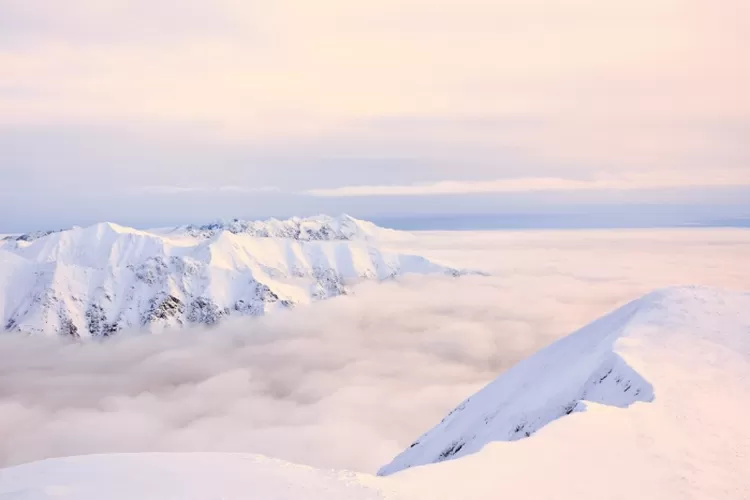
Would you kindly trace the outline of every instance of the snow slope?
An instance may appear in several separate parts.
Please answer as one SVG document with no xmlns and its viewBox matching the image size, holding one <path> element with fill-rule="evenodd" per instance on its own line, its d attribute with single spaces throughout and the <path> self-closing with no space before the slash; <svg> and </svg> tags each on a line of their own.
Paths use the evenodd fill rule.
<svg viewBox="0 0 750 500">
<path fill-rule="evenodd" d="M 33 333 L 66 334 L 77 336 L 106 336 L 125 328 L 158 328 L 196 323 L 211 324 L 228 315 L 260 315 L 274 310 L 349 293 L 351 286 L 362 280 L 386 280 L 404 273 L 443 273 L 458 275 L 458 271 L 435 264 L 419 256 L 385 252 L 380 249 L 377 239 L 400 234 L 347 216 L 335 218 L 321 216 L 316 218 L 258 222 L 235 221 L 204 226 L 190 226 L 168 230 L 141 231 L 111 223 L 101 223 L 89 227 L 8 238 L 0 246 L 0 329 Z"/>
<path fill-rule="evenodd" d="M 494 500 L 501 498 L 600 500 L 746 499 L 750 497 L 750 433 L 745 419 L 750 411 L 750 294 L 689 287 L 660 290 L 637 300 L 552 345 L 514 367 L 462 405 L 383 470 L 387 477 L 317 470 L 253 456 L 224 454 L 157 454 L 107 455 L 48 460 L 0 470 L 0 499 L 215 499 L 327 499 Z M 440 455 L 459 439 L 464 446 L 446 458 Z M 515 422 L 525 422 L 525 431 L 515 432 Z M 566 412 L 575 400 L 575 411 Z"/>
<path fill-rule="evenodd" d="M 383 476 L 415 466 L 439 462 L 476 453 L 493 441 L 513 441 L 528 438 L 551 422 L 576 412 L 585 412 L 590 405 L 627 408 L 632 405 L 649 407 L 648 411 L 659 412 L 668 411 L 681 425 L 670 425 L 670 434 L 682 427 L 686 432 L 682 437 L 688 441 L 710 433 L 723 442 L 717 447 L 732 456 L 750 451 L 750 434 L 742 420 L 750 409 L 750 307 L 750 294 L 735 294 L 703 288 L 675 288 L 656 291 L 628 304 L 551 345 L 513 367 L 476 394 L 460 404 L 435 427 L 416 440 L 412 445 L 379 471 Z"/>
<path fill-rule="evenodd" d="M 248 500 L 295 500 L 314 499 L 337 500 L 375 500 L 384 498 L 377 489 L 364 485 L 356 473 L 325 471 L 255 455 L 206 453 L 181 454 L 177 453 L 149 454 L 94 455 L 47 460 L 0 471 L 0 499 L 33 500 L 52 498 L 86 500 L 188 500 L 197 499 Z"/>
</svg>

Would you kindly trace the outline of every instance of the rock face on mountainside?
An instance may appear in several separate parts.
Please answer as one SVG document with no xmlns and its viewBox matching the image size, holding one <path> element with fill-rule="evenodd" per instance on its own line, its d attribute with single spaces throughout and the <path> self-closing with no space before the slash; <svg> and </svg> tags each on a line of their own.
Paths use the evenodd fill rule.
<svg viewBox="0 0 750 500">
<path fill-rule="evenodd" d="M 377 238 L 398 233 L 346 216 L 335 218 L 322 216 L 315 218 L 259 222 L 236 221 L 199 226 L 188 226 L 167 230 L 142 231 L 105 222 L 88 227 L 9 238 L 0 243 L 0 329 L 33 333 L 61 334 L 75 336 L 107 336 L 126 328 L 148 328 L 171 327 L 189 324 L 213 324 L 228 316 L 257 316 L 278 309 L 347 294 L 356 283 L 365 280 L 385 280 L 407 273 L 439 273 L 458 275 L 458 271 L 435 264 L 421 257 L 380 251 Z"/>
<path fill-rule="evenodd" d="M 411 467 L 445 461 L 477 452 L 489 443 L 496 441 L 514 441 L 530 437 L 547 424 L 574 412 L 585 411 L 588 403 L 625 408 L 637 403 L 652 404 L 660 399 L 660 391 L 668 391 L 661 403 L 676 401 L 683 413 L 695 398 L 691 396 L 680 397 L 677 391 L 686 391 L 686 375 L 703 364 L 727 358 L 719 364 L 730 374 L 745 372 L 750 375 L 750 294 L 738 294 L 697 287 L 682 287 L 659 290 L 628 304 L 549 346 L 516 365 L 451 411 L 439 424 L 417 439 L 412 445 L 379 471 L 379 475 L 388 475 Z M 706 411 L 704 422 L 716 421 L 722 410 L 715 408 L 704 409 L 699 406 L 687 413 L 695 415 Z M 729 362 L 739 360 L 736 371 L 729 368 Z M 729 433 L 729 422 L 722 424 L 725 431 Z"/>
</svg>

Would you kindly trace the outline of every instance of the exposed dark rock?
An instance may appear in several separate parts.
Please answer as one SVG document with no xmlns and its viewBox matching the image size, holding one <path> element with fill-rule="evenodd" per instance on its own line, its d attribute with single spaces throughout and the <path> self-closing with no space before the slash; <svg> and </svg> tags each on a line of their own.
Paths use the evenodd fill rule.
<svg viewBox="0 0 750 500">
<path fill-rule="evenodd" d="M 14 238 L 10 237 L 11 239 L 15 239 L 15 241 L 19 241 L 30 242 L 42 238 L 51 234 L 58 233 L 66 230 L 64 229 L 56 229 L 58 230 L 53 230 L 37 231 L 28 233 L 18 236 Z"/>
<path fill-rule="evenodd" d="M 187 321 L 194 323 L 201 323 L 211 325 L 219 321 L 223 315 L 223 311 L 218 308 L 218 306 L 209 299 L 205 297 L 198 297 L 191 302 L 189 311 L 187 317 Z"/>
<path fill-rule="evenodd" d="M 80 337 L 77 326 L 73 322 L 72 320 L 66 318 L 61 320 L 61 327 L 59 333 L 64 336 L 70 336 L 76 338 Z"/>
<path fill-rule="evenodd" d="M 86 316 L 87 328 L 92 336 L 96 336 L 100 335 L 101 329 L 106 322 L 106 314 L 103 308 L 97 304 L 92 304 L 86 312 Z"/>
<path fill-rule="evenodd" d="M 571 414 L 575 409 L 578 403 L 577 401 L 574 401 L 566 405 L 564 409 L 564 413 L 567 415 Z"/>
<path fill-rule="evenodd" d="M 129 266 L 133 271 L 137 279 L 150 285 L 157 283 L 161 283 L 165 282 L 168 272 L 168 268 L 167 264 L 162 257 L 158 257 L 149 258 L 137 267 Z"/>
<path fill-rule="evenodd" d="M 450 446 L 441 452 L 439 456 L 439 460 L 444 460 L 458 453 L 463 447 L 465 443 L 461 442 L 455 442 Z"/>
<path fill-rule="evenodd" d="M 146 325 L 153 322 L 161 320 L 163 321 L 172 318 L 179 318 L 184 312 L 184 305 L 178 298 L 168 294 L 165 298 L 152 298 L 150 310 L 143 316 L 142 325 Z"/>
<path fill-rule="evenodd" d="M 106 314 L 103 308 L 97 304 L 92 304 L 87 311 L 86 314 L 87 329 L 92 336 L 100 336 L 104 337 L 109 336 L 117 332 L 120 328 L 116 322 L 111 323 L 107 322 Z"/>
<path fill-rule="evenodd" d="M 239 313 L 245 315 L 259 316 L 264 314 L 265 311 L 262 302 L 252 300 L 246 301 L 244 299 L 240 299 L 234 303 L 234 310 Z"/>
<path fill-rule="evenodd" d="M 343 278 L 336 273 L 333 269 L 327 268 L 313 268 L 313 276 L 316 280 L 316 286 L 313 292 L 313 297 L 319 300 L 348 294 L 349 292 L 343 282 Z"/>
<path fill-rule="evenodd" d="M 184 228 L 189 235 L 199 238 L 210 238 L 224 231 L 234 234 L 245 234 L 256 237 L 272 237 L 311 241 L 349 240 L 362 236 L 354 220 L 345 216 L 341 218 L 299 219 L 260 221 L 248 221 L 237 219 L 233 219 L 229 221 L 222 221 L 201 225 L 189 225 Z"/>
</svg>

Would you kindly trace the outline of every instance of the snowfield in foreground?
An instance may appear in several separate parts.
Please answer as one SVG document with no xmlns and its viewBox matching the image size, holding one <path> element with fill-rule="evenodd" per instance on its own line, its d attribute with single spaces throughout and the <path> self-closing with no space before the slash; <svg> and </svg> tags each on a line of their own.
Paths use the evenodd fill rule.
<svg viewBox="0 0 750 500">
<path fill-rule="evenodd" d="M 745 417 L 750 413 L 750 294 L 688 287 L 660 290 L 635 301 L 550 346 L 514 367 L 461 405 L 381 471 L 386 477 L 318 470 L 254 456 L 223 454 L 161 454 L 107 455 L 48 460 L 0 470 L 0 498 L 34 500 L 52 498 L 84 499 L 247 499 L 475 499 L 520 498 L 543 499 L 750 499 L 750 434 Z"/>
<path fill-rule="evenodd" d="M 295 500 L 312 499 L 339 500 L 374 500 L 383 498 L 376 489 L 366 486 L 356 473 L 325 471 L 255 455 L 210 453 L 144 453 L 140 454 L 94 455 L 47 460 L 28 465 L 0 471 L 0 498 L 19 500 L 58 498 L 85 500 L 183 500 L 216 499 Z"/>
<path fill-rule="evenodd" d="M 407 273 L 441 273 L 458 276 L 459 271 L 435 264 L 419 256 L 382 251 L 378 244 L 381 239 L 404 238 L 406 234 L 386 229 L 344 215 L 336 218 L 321 216 L 306 219 L 272 220 L 261 222 L 238 221 L 146 231 L 105 223 L 83 228 L 6 237 L 0 244 L 0 330 L 92 337 L 108 336 L 123 329 L 154 329 L 192 324 L 212 324 L 227 316 L 258 316 L 280 308 L 286 308 L 348 293 L 353 285 L 364 280 L 385 280 Z"/>
</svg>

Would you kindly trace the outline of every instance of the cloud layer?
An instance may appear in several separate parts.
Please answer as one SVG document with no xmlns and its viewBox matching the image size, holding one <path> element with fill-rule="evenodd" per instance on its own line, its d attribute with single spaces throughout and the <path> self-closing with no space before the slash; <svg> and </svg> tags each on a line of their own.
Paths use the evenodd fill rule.
<svg viewBox="0 0 750 500">
<path fill-rule="evenodd" d="M 401 243 L 438 260 L 491 270 L 493 277 L 423 278 L 359 287 L 354 295 L 254 321 L 225 323 L 211 330 L 190 330 L 160 335 L 121 336 L 104 343 L 67 343 L 58 340 L 7 335 L 0 337 L 0 466 L 53 456 L 98 452 L 210 450 L 256 452 L 318 466 L 374 471 L 436 422 L 456 404 L 518 360 L 624 302 L 660 286 L 694 283 L 740 289 L 750 281 L 750 271 L 744 263 L 750 250 L 750 234 L 745 231 L 716 230 L 670 231 L 591 231 L 477 233 L 425 233 L 415 241 Z"/>
<path fill-rule="evenodd" d="M 738 172 L 723 172 L 715 170 L 711 179 L 676 173 L 669 175 L 633 175 L 585 180 L 573 180 L 558 178 L 522 178 L 472 182 L 446 181 L 430 184 L 363 186 L 345 186 L 337 188 L 308 190 L 308 194 L 325 197 L 390 196 L 417 196 L 492 193 L 505 193 L 561 191 L 624 190 L 642 190 L 692 187 L 739 186 L 750 186 L 750 177 Z"/>
</svg>

